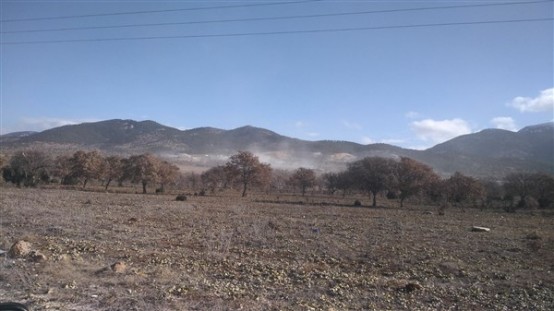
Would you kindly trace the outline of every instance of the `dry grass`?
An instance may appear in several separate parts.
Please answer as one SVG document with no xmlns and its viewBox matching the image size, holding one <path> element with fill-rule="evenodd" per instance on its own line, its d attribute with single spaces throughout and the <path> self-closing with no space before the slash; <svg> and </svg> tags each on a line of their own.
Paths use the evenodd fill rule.
<svg viewBox="0 0 554 311">
<path fill-rule="evenodd" d="M 0 249 L 7 250 L 13 242 L 24 239 L 49 258 L 45 263 L 34 263 L 29 260 L 0 257 L 0 300 L 14 300 L 27 303 L 34 310 L 54 309 L 67 310 L 416 310 L 459 309 L 486 310 L 553 310 L 554 303 L 554 218 L 528 214 L 510 214 L 488 211 L 448 209 L 445 216 L 438 216 L 435 209 L 359 208 L 320 205 L 324 198 L 257 198 L 242 199 L 233 196 L 207 197 L 190 197 L 184 202 L 175 202 L 175 196 L 164 196 L 84 192 L 80 191 L 0 188 Z M 108 267 L 118 261 L 127 264 L 125 273 L 115 273 Z M 477 233 L 470 230 L 475 225 L 490 227 L 492 232 Z M 303 204 L 262 203 L 279 200 L 307 202 Z M 355 202 L 348 197 L 345 202 Z"/>
</svg>

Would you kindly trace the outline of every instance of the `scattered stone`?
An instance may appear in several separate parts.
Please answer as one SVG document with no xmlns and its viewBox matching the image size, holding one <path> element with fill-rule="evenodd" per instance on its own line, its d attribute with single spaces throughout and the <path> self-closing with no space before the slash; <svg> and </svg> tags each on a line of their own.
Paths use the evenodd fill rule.
<svg viewBox="0 0 554 311">
<path fill-rule="evenodd" d="M 0 250 L 0 256 L 4 256 L 7 252 L 8 251 Z"/>
<path fill-rule="evenodd" d="M 473 226 L 471 230 L 471 231 L 476 232 L 489 232 L 490 230 L 490 228 L 483 227 L 477 226 Z"/>
<path fill-rule="evenodd" d="M 63 228 L 57 227 L 48 227 L 46 230 L 49 234 L 60 235 L 64 234 L 64 232 Z"/>
<path fill-rule="evenodd" d="M 29 257 L 33 262 L 44 262 L 48 260 L 47 256 L 38 251 L 34 250 L 30 252 Z"/>
<path fill-rule="evenodd" d="M 127 266 L 124 262 L 118 261 L 110 266 L 111 270 L 116 273 L 123 273 L 126 271 L 127 267 Z"/>
<path fill-rule="evenodd" d="M 57 256 L 56 260 L 59 261 L 69 261 L 71 260 L 71 256 L 68 254 L 59 254 L 61 255 Z"/>
<path fill-rule="evenodd" d="M 22 240 L 15 242 L 10 249 L 8 253 L 8 256 L 12 258 L 22 258 L 28 256 L 31 252 L 31 245 L 30 243 L 23 240 Z"/>
<path fill-rule="evenodd" d="M 423 287 L 419 283 L 415 282 L 412 282 L 408 283 L 404 286 L 404 290 L 409 293 L 417 290 L 421 290 Z"/>
</svg>

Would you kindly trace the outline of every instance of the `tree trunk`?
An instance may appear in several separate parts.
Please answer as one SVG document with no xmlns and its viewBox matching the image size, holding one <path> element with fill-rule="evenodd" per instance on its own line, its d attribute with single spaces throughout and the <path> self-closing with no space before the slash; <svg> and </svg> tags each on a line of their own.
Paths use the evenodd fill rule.
<svg viewBox="0 0 554 311">
<path fill-rule="evenodd" d="M 84 190 L 88 182 L 88 180 L 86 177 L 83 183 L 83 188 Z"/>
<path fill-rule="evenodd" d="M 109 186 L 112 179 L 108 179 L 105 186 L 105 190 L 107 191 Z"/>
<path fill-rule="evenodd" d="M 246 197 L 247 193 L 247 183 L 243 183 L 243 188 L 242 197 Z"/>
<path fill-rule="evenodd" d="M 146 181 L 142 181 L 143 194 L 146 194 L 147 192 L 146 188 L 147 184 L 147 183 Z"/>
<path fill-rule="evenodd" d="M 376 207 L 376 197 L 377 193 L 373 192 L 372 191 L 373 199 L 372 206 L 375 207 Z"/>
</svg>

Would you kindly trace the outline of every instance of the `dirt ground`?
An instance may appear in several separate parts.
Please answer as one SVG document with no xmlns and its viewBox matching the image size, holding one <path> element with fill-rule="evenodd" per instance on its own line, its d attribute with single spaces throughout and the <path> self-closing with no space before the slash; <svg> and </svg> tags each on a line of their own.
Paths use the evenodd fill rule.
<svg viewBox="0 0 554 311">
<path fill-rule="evenodd" d="M 149 195 L 102 193 L 66 190 L 22 189 L 0 187 L 0 249 L 7 251 L 15 241 L 24 240 L 47 258 L 12 258 L 6 254 L 0 255 L 0 301 L 16 301 L 25 303 L 33 310 L 554 310 L 554 217 L 540 211 L 511 214 L 499 211 L 449 208 L 444 216 L 439 216 L 435 207 L 378 208 L 337 206 L 317 204 L 315 199 L 296 198 L 287 204 L 277 203 L 284 198 L 240 198 L 236 196 L 189 197 L 185 202 L 175 201 L 175 195 Z M 491 232 L 472 232 L 472 226 L 489 227 Z"/>
</svg>

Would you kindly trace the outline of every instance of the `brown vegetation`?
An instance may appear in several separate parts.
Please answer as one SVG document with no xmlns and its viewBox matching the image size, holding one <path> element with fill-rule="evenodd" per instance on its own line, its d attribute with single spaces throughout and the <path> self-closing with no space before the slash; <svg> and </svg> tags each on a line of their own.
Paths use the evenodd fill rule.
<svg viewBox="0 0 554 311">
<path fill-rule="evenodd" d="M 160 185 L 156 188 L 155 193 L 164 193 L 168 184 L 177 189 L 190 189 L 204 193 L 208 190 L 213 193 L 241 187 L 244 198 L 249 190 L 263 191 L 267 193 L 289 193 L 299 189 L 304 197 L 307 189 L 312 188 L 312 195 L 318 193 L 334 193 L 341 190 L 344 197 L 348 193 L 364 193 L 372 198 L 372 205 L 376 208 L 378 196 L 385 196 L 390 199 L 398 198 L 401 208 L 407 198 L 433 201 L 433 204 L 464 206 L 494 206 L 502 205 L 506 211 L 513 212 L 519 208 L 554 208 L 554 177 L 544 173 L 511 173 L 502 181 L 481 181 L 457 172 L 446 179 L 442 179 L 428 166 L 412 159 L 403 157 L 399 159 L 376 157 L 368 157 L 349 163 L 346 170 L 317 176 L 314 170 L 302 167 L 292 172 L 281 170 L 274 170 L 269 164 L 260 162 L 257 156 L 247 151 L 241 151 L 231 156 L 225 165 L 214 166 L 198 176 L 193 172 L 188 175 L 181 174 L 178 167 L 166 161 L 149 154 L 134 155 L 127 158 L 116 156 L 103 156 L 96 151 L 77 151 L 72 156 L 62 155 L 53 160 L 43 152 L 36 150 L 28 150 L 15 153 L 7 164 L 1 167 L 3 179 L 16 185 L 34 187 L 40 184 L 82 185 L 83 190 L 92 181 L 99 183 L 107 190 L 113 180 L 117 180 L 120 188 L 125 181 L 142 185 L 142 193 L 147 193 L 147 187 L 153 184 Z"/>
<path fill-rule="evenodd" d="M 58 183 L 62 185 L 75 185 L 80 183 L 84 190 L 91 180 L 100 181 L 107 191 L 112 180 L 117 180 L 120 185 L 126 180 L 135 183 L 141 183 L 143 192 L 147 194 L 147 185 L 154 183 L 159 183 L 159 192 L 163 192 L 166 185 L 177 181 L 179 168 L 150 154 L 133 155 L 128 158 L 124 158 L 117 156 L 109 156 L 105 157 L 97 151 L 77 151 L 72 156 L 61 155 L 52 160 L 45 152 L 35 150 L 18 151 L 11 159 L 9 165 L 1 167 L 3 179 L 19 186 L 36 186 L 41 183 L 46 184 Z"/>
</svg>

